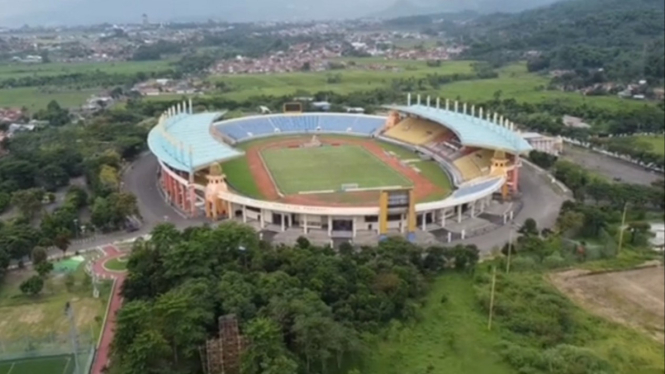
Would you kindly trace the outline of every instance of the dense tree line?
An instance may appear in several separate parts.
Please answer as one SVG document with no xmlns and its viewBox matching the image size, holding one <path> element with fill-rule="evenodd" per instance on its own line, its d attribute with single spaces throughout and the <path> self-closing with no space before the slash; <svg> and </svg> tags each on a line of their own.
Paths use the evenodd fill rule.
<svg viewBox="0 0 665 374">
<path fill-rule="evenodd" d="M 516 14 L 493 14 L 479 17 L 458 26 L 442 25 L 437 27 L 447 27 L 447 33 L 471 47 L 461 57 L 502 63 L 524 58 L 527 52 L 536 52 L 529 66 L 532 71 L 563 69 L 570 70 L 603 68 L 609 79 L 623 81 L 646 79 L 654 83 L 662 83 L 664 76 L 663 44 L 664 6 L 660 0 L 639 0 L 628 3 L 617 0 L 580 0 L 555 3 L 550 6 L 526 11 Z"/>
<path fill-rule="evenodd" d="M 206 227 L 189 228 L 181 233 L 168 223 L 155 228 L 149 241 L 136 243 L 128 262 L 128 276 L 122 290 L 125 302 L 119 313 L 113 348 L 113 369 L 122 374 L 178 372 L 183 374 L 200 372 L 199 346 L 215 334 L 217 317 L 231 313 L 239 318 L 242 333 L 250 342 L 242 358 L 242 374 L 277 373 L 325 373 L 361 356 L 366 347 L 364 335 L 376 333 L 392 319 L 408 320 L 418 317 L 418 301 L 427 291 L 428 277 L 448 270 L 471 271 L 478 260 L 478 250 L 472 246 L 420 248 L 401 239 L 390 239 L 374 247 L 365 247 L 359 252 L 344 244 L 337 253 L 328 247 L 315 247 L 302 237 L 294 247 L 280 246 L 274 247 L 258 240 L 254 230 L 230 221 L 214 229 Z"/>
</svg>

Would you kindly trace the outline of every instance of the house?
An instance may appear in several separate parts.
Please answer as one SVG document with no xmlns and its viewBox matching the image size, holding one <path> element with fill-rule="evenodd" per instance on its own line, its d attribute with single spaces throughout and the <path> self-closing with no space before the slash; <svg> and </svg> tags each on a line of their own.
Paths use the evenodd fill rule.
<svg viewBox="0 0 665 374">
<path fill-rule="evenodd" d="M 24 114 L 22 108 L 0 108 L 0 123 L 14 123 L 19 121 Z"/>
<path fill-rule="evenodd" d="M 25 124 L 12 123 L 9 127 L 7 133 L 7 138 L 11 138 L 12 137 L 17 133 L 22 132 L 33 131 L 36 127 L 35 125 L 31 124 Z"/>
<path fill-rule="evenodd" d="M 312 102 L 311 105 L 316 109 L 322 111 L 329 111 L 331 107 L 331 105 L 330 103 L 325 101 L 320 101 L 322 102 Z"/>
<path fill-rule="evenodd" d="M 577 117 L 566 115 L 564 115 L 562 119 L 564 126 L 574 128 L 576 128 L 587 129 L 592 127 L 588 124 L 583 122 L 583 119 Z"/>
</svg>

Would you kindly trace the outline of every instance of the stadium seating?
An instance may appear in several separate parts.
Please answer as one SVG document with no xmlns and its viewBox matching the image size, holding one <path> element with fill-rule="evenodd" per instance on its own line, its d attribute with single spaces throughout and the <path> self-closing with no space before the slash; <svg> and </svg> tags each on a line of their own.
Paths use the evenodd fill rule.
<svg viewBox="0 0 665 374">
<path fill-rule="evenodd" d="M 244 140 L 252 137 L 273 134 L 277 132 L 286 133 L 305 133 L 318 131 L 327 132 L 340 132 L 367 135 L 371 135 L 384 124 L 385 120 L 379 117 L 375 117 L 359 115 L 327 114 L 304 114 L 300 115 L 284 115 L 252 117 L 227 123 L 218 124 L 218 130 L 236 141 Z"/>
<path fill-rule="evenodd" d="M 408 143 L 416 145 L 422 145 L 430 142 L 437 138 L 442 134 L 449 131 L 446 128 L 436 123 L 424 120 L 408 117 L 401 121 L 394 127 L 388 130 L 385 134 L 386 136 Z"/>
<path fill-rule="evenodd" d="M 454 164 L 460 171 L 464 180 L 467 181 L 480 177 L 489 173 L 489 168 L 491 164 L 491 159 L 493 155 L 493 151 L 484 149 L 481 149 L 460 158 L 454 161 Z"/>
</svg>

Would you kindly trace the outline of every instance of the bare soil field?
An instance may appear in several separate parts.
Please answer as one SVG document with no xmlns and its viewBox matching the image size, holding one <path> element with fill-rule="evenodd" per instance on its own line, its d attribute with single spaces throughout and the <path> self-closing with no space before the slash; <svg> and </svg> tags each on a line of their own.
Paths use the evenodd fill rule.
<svg viewBox="0 0 665 374">
<path fill-rule="evenodd" d="M 647 267 L 626 271 L 592 274 L 585 270 L 572 270 L 550 274 L 549 279 L 559 290 L 567 295 L 579 305 L 597 315 L 637 329 L 646 333 L 659 342 L 665 343 L 665 272 L 662 266 Z"/>
</svg>

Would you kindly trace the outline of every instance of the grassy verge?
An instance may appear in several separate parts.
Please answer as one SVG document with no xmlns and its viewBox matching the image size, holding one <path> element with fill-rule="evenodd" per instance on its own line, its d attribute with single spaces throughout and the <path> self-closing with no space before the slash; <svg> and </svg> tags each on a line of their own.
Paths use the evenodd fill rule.
<svg viewBox="0 0 665 374">
<path fill-rule="evenodd" d="M 637 144 L 647 144 L 650 151 L 656 154 L 661 155 L 665 155 L 665 137 L 662 135 L 657 135 L 655 136 L 634 136 L 637 140 Z"/>
<path fill-rule="evenodd" d="M 239 157 L 222 164 L 222 169 L 230 185 L 239 192 L 249 197 L 259 199 L 263 198 L 263 197 L 253 177 L 246 157 Z"/>
<path fill-rule="evenodd" d="M 119 258 L 115 258 L 107 261 L 103 264 L 106 269 L 113 271 L 117 271 L 119 272 L 126 271 L 127 265 L 127 258 L 121 257 Z"/>
<path fill-rule="evenodd" d="M 504 363 L 494 348 L 501 341 L 497 335 L 488 331 L 486 317 L 477 312 L 472 279 L 468 275 L 452 274 L 441 277 L 434 283 L 421 312 L 421 322 L 402 328 L 392 328 L 386 339 L 378 344 L 368 356 L 361 371 L 364 374 L 477 374 L 482 373 L 503 374 L 515 373 L 509 366 Z M 442 303 L 444 296 L 448 300 Z"/>
</svg>

